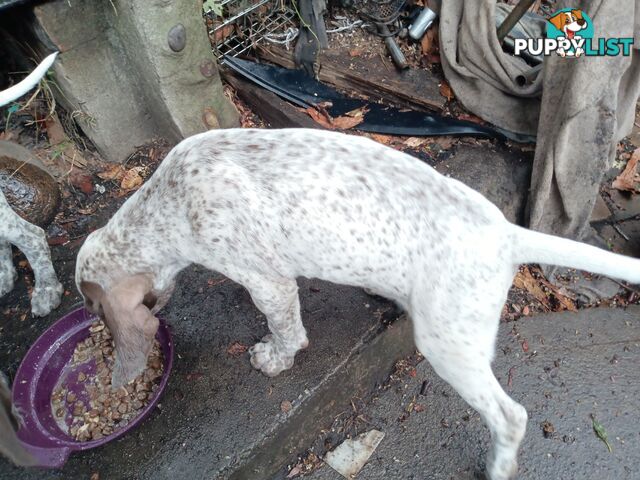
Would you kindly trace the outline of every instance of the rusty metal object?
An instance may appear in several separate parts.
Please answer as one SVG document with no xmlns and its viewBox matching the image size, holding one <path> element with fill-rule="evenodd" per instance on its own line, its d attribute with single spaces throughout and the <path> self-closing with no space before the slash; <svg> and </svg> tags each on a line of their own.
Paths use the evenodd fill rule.
<svg viewBox="0 0 640 480">
<path fill-rule="evenodd" d="M 180 52 L 185 48 L 186 44 L 186 31 L 185 27 L 181 24 L 177 24 L 171 28 L 168 33 L 168 44 L 171 50 L 175 52 Z"/>
<path fill-rule="evenodd" d="M 497 30 L 497 36 L 500 43 L 504 40 L 507 35 L 521 19 L 536 0 L 520 0 L 520 1 L 507 16 Z"/>
<path fill-rule="evenodd" d="M 208 129 L 216 129 L 220 128 L 220 124 L 218 119 L 215 113 L 212 108 L 206 107 L 203 112 L 203 121 L 205 125 Z"/>
<path fill-rule="evenodd" d="M 41 227 L 46 227 L 53 219 L 58 210 L 60 199 L 60 195 L 57 183 L 50 174 L 35 165 L 4 156 L 0 156 L 0 189 L 13 209 L 24 219 Z"/>
<path fill-rule="evenodd" d="M 213 61 L 211 60 L 205 60 L 201 62 L 200 67 L 200 71 L 202 75 L 208 78 L 213 77 L 216 73 L 217 72 L 216 67 Z"/>
</svg>

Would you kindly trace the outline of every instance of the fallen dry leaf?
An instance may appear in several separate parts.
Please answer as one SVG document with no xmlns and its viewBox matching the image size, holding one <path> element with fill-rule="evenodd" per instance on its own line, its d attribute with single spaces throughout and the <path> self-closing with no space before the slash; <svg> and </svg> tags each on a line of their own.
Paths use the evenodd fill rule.
<svg viewBox="0 0 640 480">
<path fill-rule="evenodd" d="M 368 110 L 367 106 L 362 106 L 346 113 L 345 115 L 351 117 L 359 118 L 364 116 L 364 115 Z"/>
<path fill-rule="evenodd" d="M 395 141 L 396 139 L 397 138 L 391 135 L 379 134 L 374 133 L 369 135 L 370 138 L 375 141 L 384 145 L 389 145 Z"/>
<path fill-rule="evenodd" d="M 91 175 L 85 172 L 75 169 L 69 174 L 69 180 L 72 185 L 77 188 L 81 190 L 83 193 L 88 194 L 92 193 L 93 189 L 93 183 Z"/>
<path fill-rule="evenodd" d="M 423 55 L 429 60 L 429 58 L 435 55 L 439 57 L 438 53 L 439 49 L 438 28 L 435 26 L 431 26 L 423 36 L 421 40 L 421 50 Z"/>
<path fill-rule="evenodd" d="M 344 116 L 332 118 L 320 104 L 316 106 L 305 109 L 305 112 L 316 122 L 328 129 L 340 129 L 344 130 L 352 128 L 362 122 L 364 118 L 363 115 L 365 110 L 361 108 L 348 113 Z"/>
<path fill-rule="evenodd" d="M 248 351 L 249 346 L 239 343 L 241 342 L 233 342 L 226 350 L 227 354 L 233 357 L 238 357 Z"/>
<path fill-rule="evenodd" d="M 470 122 L 480 124 L 484 124 L 484 121 L 479 117 L 475 115 L 467 113 L 462 113 L 457 117 L 459 120 L 470 121 Z"/>
<path fill-rule="evenodd" d="M 215 44 L 221 43 L 234 32 L 234 24 L 229 24 L 231 25 L 226 25 L 221 28 L 216 30 L 214 34 L 210 34 L 210 37 L 213 37 Z"/>
<path fill-rule="evenodd" d="M 333 129 L 333 125 L 332 125 L 330 116 L 325 112 L 317 109 L 313 107 L 310 107 L 304 110 L 313 120 L 322 126 L 329 129 Z"/>
<path fill-rule="evenodd" d="M 120 188 L 126 191 L 137 189 L 143 182 L 143 177 L 139 174 L 143 171 L 143 167 L 134 167 L 126 171 L 121 180 Z"/>
<path fill-rule="evenodd" d="M 292 478 L 302 473 L 302 467 L 298 465 L 297 465 L 293 467 L 289 473 L 286 478 Z"/>
<path fill-rule="evenodd" d="M 59 119 L 58 115 L 55 112 L 51 115 L 47 116 L 45 120 L 46 132 L 49 139 L 49 145 L 57 145 L 65 141 L 69 140 Z"/>
<path fill-rule="evenodd" d="M 363 122 L 364 118 L 363 116 L 356 117 L 348 116 L 343 116 L 332 119 L 333 128 L 336 128 L 344 130 L 352 128 L 358 125 Z"/>
<path fill-rule="evenodd" d="M 121 166 L 123 165 L 115 164 L 110 166 L 101 172 L 96 175 L 103 180 L 116 180 L 121 181 L 125 173 L 125 169 Z"/>
<path fill-rule="evenodd" d="M 571 311 L 578 311 L 574 301 L 563 293 L 560 287 L 557 286 L 550 282 L 542 276 L 540 278 L 540 283 L 549 289 L 553 295 L 558 301 L 564 309 Z"/>
<path fill-rule="evenodd" d="M 413 148 L 415 148 L 419 147 L 423 145 L 429 141 L 427 138 L 415 137 L 409 137 L 403 142 L 405 146 Z"/>
<path fill-rule="evenodd" d="M 437 144 L 444 150 L 446 150 L 452 147 L 456 141 L 456 138 L 452 136 L 438 136 L 433 139 L 433 142 Z"/>
<path fill-rule="evenodd" d="M 292 410 L 292 404 L 290 401 L 286 400 L 285 400 L 281 402 L 280 408 L 282 412 L 286 414 L 287 413 Z"/>
<path fill-rule="evenodd" d="M 442 81 L 440 85 L 440 89 L 439 90 L 441 95 L 447 99 L 449 101 L 456 97 L 455 96 L 450 86 L 446 81 Z"/>
<path fill-rule="evenodd" d="M 51 237 L 47 237 L 47 242 L 49 246 L 53 246 L 62 245 L 66 244 L 69 240 L 68 236 L 67 235 L 63 235 L 61 236 Z"/>
<path fill-rule="evenodd" d="M 633 152 L 633 153 L 622 173 L 612 182 L 612 187 L 618 190 L 624 191 L 628 191 L 639 194 L 640 190 L 638 187 L 640 182 L 640 176 L 636 171 L 638 162 L 640 159 L 640 147 Z"/>
<path fill-rule="evenodd" d="M 349 53 L 350 57 L 357 57 L 362 55 L 364 50 L 355 48 L 350 50 L 349 49 Z"/>
<path fill-rule="evenodd" d="M 543 305 L 548 312 L 552 309 L 548 298 L 546 294 L 542 289 L 537 279 L 534 278 L 528 268 L 525 267 L 515 275 L 513 283 L 516 287 L 527 291 Z M 528 307 L 526 307 L 528 311 Z"/>
</svg>

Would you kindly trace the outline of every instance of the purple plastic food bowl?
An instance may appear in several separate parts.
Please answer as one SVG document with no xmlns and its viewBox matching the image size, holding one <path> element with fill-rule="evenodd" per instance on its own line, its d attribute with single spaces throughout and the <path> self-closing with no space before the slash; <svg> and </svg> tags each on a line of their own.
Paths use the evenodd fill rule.
<svg viewBox="0 0 640 480">
<path fill-rule="evenodd" d="M 66 462 L 72 452 L 94 448 L 120 437 L 133 429 L 143 421 L 157 404 L 166 385 L 172 367 L 174 350 L 170 332 L 165 322 L 160 319 L 160 325 L 156 337 L 160 344 L 164 358 L 164 370 L 158 387 L 150 401 L 142 411 L 126 425 L 116 430 L 111 434 L 100 439 L 81 442 L 76 440 L 59 427 L 54 417 L 51 404 L 51 396 L 54 389 L 64 376 L 69 390 L 79 393 L 83 387 L 67 380 L 76 377 L 80 371 L 90 374 L 94 373 L 95 361 L 87 362 L 71 367 L 67 367 L 77 343 L 90 335 L 89 326 L 98 318 L 80 307 L 65 315 L 44 332 L 31 347 L 21 363 L 14 380 L 12 396 L 14 405 L 22 415 L 23 423 L 18 432 L 18 436 L 26 448 L 37 460 L 37 466 L 48 468 L 61 468 Z"/>
</svg>

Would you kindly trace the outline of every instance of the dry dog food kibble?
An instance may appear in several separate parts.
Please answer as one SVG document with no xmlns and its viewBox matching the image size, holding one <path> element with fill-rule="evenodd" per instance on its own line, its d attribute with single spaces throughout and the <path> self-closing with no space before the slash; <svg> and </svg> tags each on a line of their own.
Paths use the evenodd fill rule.
<svg viewBox="0 0 640 480">
<path fill-rule="evenodd" d="M 155 340 L 145 371 L 132 382 L 115 390 L 111 389 L 111 377 L 114 360 L 114 350 L 113 341 L 108 328 L 102 321 L 95 321 L 90 328 L 90 336 L 77 344 L 70 362 L 71 373 L 54 389 L 51 399 L 52 412 L 58 424 L 68 433 L 78 441 L 97 440 L 112 433 L 130 422 L 148 404 L 157 388 L 163 373 L 163 358 L 159 343 Z"/>
</svg>

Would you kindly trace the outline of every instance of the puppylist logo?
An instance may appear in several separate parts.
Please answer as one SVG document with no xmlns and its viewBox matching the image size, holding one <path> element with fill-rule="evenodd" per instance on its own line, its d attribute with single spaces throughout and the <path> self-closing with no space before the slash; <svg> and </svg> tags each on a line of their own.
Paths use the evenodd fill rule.
<svg viewBox="0 0 640 480">
<path fill-rule="evenodd" d="M 551 55 L 554 51 L 558 56 L 573 58 L 583 56 L 603 56 L 630 55 L 633 44 L 633 38 L 629 37 L 594 38 L 594 26 L 590 17 L 582 10 L 567 8 L 558 11 L 548 20 L 546 27 L 546 38 L 526 39 L 521 38 L 515 39 L 514 52 L 518 56 L 521 52 L 526 51 L 533 55 Z"/>
</svg>

